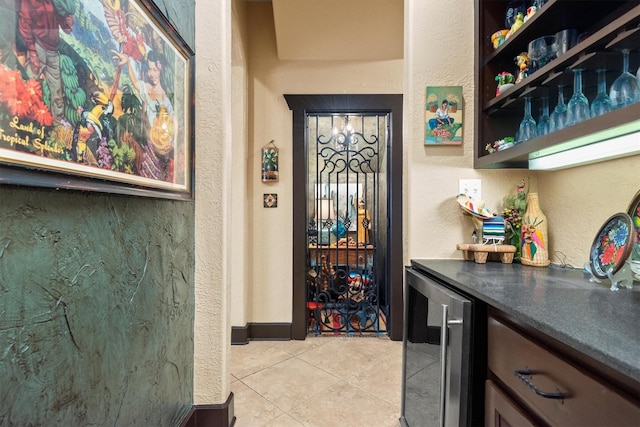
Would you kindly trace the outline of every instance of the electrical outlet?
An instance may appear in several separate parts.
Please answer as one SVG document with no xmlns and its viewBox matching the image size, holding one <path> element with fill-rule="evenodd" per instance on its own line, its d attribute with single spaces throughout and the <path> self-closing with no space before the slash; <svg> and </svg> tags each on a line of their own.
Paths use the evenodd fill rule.
<svg viewBox="0 0 640 427">
<path fill-rule="evenodd" d="M 481 179 L 459 179 L 459 194 L 465 194 L 473 198 L 477 199 L 481 199 Z"/>
</svg>

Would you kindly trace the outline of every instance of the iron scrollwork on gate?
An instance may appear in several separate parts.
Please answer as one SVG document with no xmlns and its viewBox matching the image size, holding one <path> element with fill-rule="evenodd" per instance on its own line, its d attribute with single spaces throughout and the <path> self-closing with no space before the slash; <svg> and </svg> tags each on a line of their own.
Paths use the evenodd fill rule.
<svg viewBox="0 0 640 427">
<path fill-rule="evenodd" d="M 379 185 L 378 180 L 381 140 L 381 117 L 359 114 L 335 116 L 315 116 L 309 118 L 310 128 L 309 159 L 311 182 L 310 189 L 314 202 L 308 225 L 309 267 L 307 278 L 309 326 L 309 331 L 316 334 L 329 333 L 350 333 L 357 334 L 365 332 L 381 333 L 386 331 L 386 318 L 380 305 L 380 289 L 376 274 L 376 242 L 379 205 L 378 194 Z"/>
</svg>

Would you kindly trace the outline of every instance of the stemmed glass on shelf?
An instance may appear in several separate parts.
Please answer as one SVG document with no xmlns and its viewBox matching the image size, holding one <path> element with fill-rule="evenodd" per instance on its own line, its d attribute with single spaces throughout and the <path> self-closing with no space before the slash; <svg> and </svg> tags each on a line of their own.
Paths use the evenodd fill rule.
<svg viewBox="0 0 640 427">
<path fill-rule="evenodd" d="M 597 89 L 598 92 L 591 105 L 591 117 L 597 117 L 608 112 L 612 111 L 612 103 L 610 98 L 607 92 L 606 81 L 606 69 L 598 69 L 596 70 L 598 78 Z"/>
<path fill-rule="evenodd" d="M 540 118 L 539 116 L 537 127 L 537 133 L 536 131 L 537 136 L 542 136 L 548 134 L 550 131 L 550 127 L 549 104 L 549 98 L 545 96 L 541 98 L 542 104 Z"/>
<path fill-rule="evenodd" d="M 558 131 L 568 126 L 568 112 L 566 104 L 564 102 L 563 85 L 558 85 L 558 101 L 556 107 L 555 107 L 551 116 L 550 127 L 550 132 Z"/>
<path fill-rule="evenodd" d="M 527 141 L 536 137 L 536 131 L 537 125 L 535 120 L 531 114 L 531 97 L 524 97 L 525 103 L 524 116 L 520 124 L 518 131 L 516 135 L 516 143 L 519 143 Z"/>
<path fill-rule="evenodd" d="M 582 69 L 573 69 L 574 77 L 574 92 L 567 105 L 568 115 L 568 125 L 573 125 L 587 120 L 591 117 L 590 108 L 588 100 L 582 91 Z"/>
<path fill-rule="evenodd" d="M 632 104 L 640 100 L 640 87 L 637 77 L 629 72 L 629 49 L 622 49 L 623 59 L 623 69 L 621 74 L 613 83 L 610 89 L 609 95 L 614 109 L 621 108 Z"/>
</svg>

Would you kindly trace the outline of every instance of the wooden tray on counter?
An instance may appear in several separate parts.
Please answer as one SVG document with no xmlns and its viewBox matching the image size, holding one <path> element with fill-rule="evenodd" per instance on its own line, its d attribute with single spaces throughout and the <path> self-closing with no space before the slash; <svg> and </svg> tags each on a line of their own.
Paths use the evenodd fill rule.
<svg viewBox="0 0 640 427">
<path fill-rule="evenodd" d="M 456 249 L 463 251 L 465 261 L 466 260 L 472 260 L 479 264 L 483 264 L 487 262 L 487 260 L 497 260 L 503 263 L 508 264 L 512 263 L 516 251 L 516 247 L 512 245 L 496 244 L 498 245 L 488 244 L 458 244 Z"/>
</svg>

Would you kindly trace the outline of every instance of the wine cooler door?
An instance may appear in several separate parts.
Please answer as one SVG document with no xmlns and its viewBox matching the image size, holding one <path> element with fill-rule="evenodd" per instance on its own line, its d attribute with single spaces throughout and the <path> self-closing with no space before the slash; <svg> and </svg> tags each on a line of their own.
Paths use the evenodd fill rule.
<svg viewBox="0 0 640 427">
<path fill-rule="evenodd" d="M 401 416 L 400 420 L 403 426 L 417 427 L 428 426 L 463 426 L 467 424 L 467 410 L 469 391 L 469 382 L 471 319 L 472 301 L 458 294 L 411 268 L 406 268 L 405 273 L 405 301 L 404 305 L 405 327 L 403 341 L 403 387 Z"/>
</svg>

